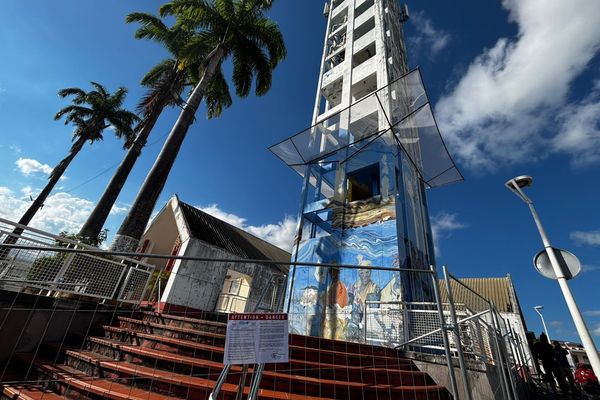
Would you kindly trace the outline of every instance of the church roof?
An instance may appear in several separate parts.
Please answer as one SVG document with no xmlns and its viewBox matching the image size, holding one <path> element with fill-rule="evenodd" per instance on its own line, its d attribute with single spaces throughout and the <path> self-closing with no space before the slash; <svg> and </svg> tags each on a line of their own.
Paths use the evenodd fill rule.
<svg viewBox="0 0 600 400">
<path fill-rule="evenodd" d="M 243 259 L 264 260 L 287 262 L 291 260 L 291 255 L 287 252 L 241 229 L 229 224 L 194 207 L 186 203 L 180 201 L 178 202 L 190 230 L 190 234 L 195 238 L 223 249 Z"/>
<path fill-rule="evenodd" d="M 493 302 L 496 308 L 500 312 L 521 314 L 520 309 L 510 276 L 499 278 L 463 278 L 458 280 L 465 286 L 451 280 L 451 287 L 455 303 L 464 304 L 472 311 L 479 312 L 488 308 L 486 303 L 481 297 Z M 445 280 L 440 280 L 441 300 L 445 303 L 448 299 Z M 475 293 L 479 294 L 478 297 Z"/>
</svg>

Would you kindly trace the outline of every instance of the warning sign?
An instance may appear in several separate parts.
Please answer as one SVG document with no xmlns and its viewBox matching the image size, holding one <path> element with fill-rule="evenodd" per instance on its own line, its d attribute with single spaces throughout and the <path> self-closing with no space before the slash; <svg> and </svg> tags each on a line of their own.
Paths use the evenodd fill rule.
<svg viewBox="0 0 600 400">
<path fill-rule="evenodd" d="M 269 363 L 283 363 L 289 361 L 288 320 L 288 315 L 284 313 L 278 314 L 229 314 L 227 328 L 224 357 L 224 364 L 246 364 Z"/>
</svg>

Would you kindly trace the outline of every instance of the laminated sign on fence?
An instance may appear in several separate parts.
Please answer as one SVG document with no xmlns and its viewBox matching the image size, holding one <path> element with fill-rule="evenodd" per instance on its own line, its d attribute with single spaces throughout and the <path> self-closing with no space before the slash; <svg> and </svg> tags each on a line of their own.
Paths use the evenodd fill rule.
<svg viewBox="0 0 600 400">
<path fill-rule="evenodd" d="M 224 358 L 224 364 L 248 364 L 271 363 L 284 363 L 289 361 L 288 316 L 285 312 L 275 314 L 229 314 L 227 328 Z"/>
</svg>

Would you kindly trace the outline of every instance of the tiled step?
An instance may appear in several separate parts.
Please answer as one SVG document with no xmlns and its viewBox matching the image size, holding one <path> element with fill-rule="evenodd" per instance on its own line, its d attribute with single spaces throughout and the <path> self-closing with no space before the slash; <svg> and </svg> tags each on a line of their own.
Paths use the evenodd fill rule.
<svg viewBox="0 0 600 400">
<path fill-rule="evenodd" d="M 375 364 L 380 365 L 384 364 L 397 365 L 398 361 L 398 357 L 393 357 L 381 356 L 372 354 L 373 346 L 364 346 L 365 351 L 361 353 L 350 351 L 329 350 L 311 347 L 307 347 L 290 344 L 290 354 L 292 358 L 300 360 L 315 361 L 323 363 L 342 365 L 350 365 L 369 366 Z M 223 347 L 225 342 L 225 335 L 221 334 L 205 332 L 191 329 L 142 321 L 130 318 L 119 317 L 119 321 L 122 329 L 171 337 L 203 343 L 219 347 Z"/>
<path fill-rule="evenodd" d="M 65 398 L 39 385 L 29 384 L 25 385 L 8 385 L 3 387 L 2 393 L 2 397 L 7 399 L 16 400 L 18 399 L 23 400 L 60 400 Z"/>
<path fill-rule="evenodd" d="M 165 370 L 146 365 L 114 360 L 93 352 L 76 352 L 68 351 L 69 363 L 75 364 L 79 370 L 84 369 L 93 370 L 95 374 L 102 374 L 113 379 L 121 379 L 131 377 L 136 377 L 136 384 L 140 384 L 149 390 L 167 390 L 176 396 L 192 399 L 206 399 L 215 386 L 216 379 L 207 379 L 203 377 L 180 374 L 169 370 Z M 318 396 L 307 396 L 261 388 L 258 399 L 289 399 L 300 400 L 319 399 L 324 400 L 329 398 Z M 229 398 L 234 396 L 237 392 L 237 384 L 225 383 L 221 390 L 223 395 Z M 247 395 L 249 388 L 245 387 L 244 391 Z"/>
<path fill-rule="evenodd" d="M 37 379 L 38 385 L 3 386 L 2 399 L 49 400 L 64 398 L 83 400 L 115 399 L 150 400 L 207 399 L 222 369 L 226 325 L 223 315 L 206 313 L 172 315 L 147 311 L 118 316 L 113 320 L 120 326 L 104 326 L 105 337 L 88 337 L 84 351 L 79 347 L 67 349 L 45 343 L 35 361 L 32 354 L 15 357 L 17 366 L 31 368 L 30 380 Z M 371 399 L 378 400 L 449 400 L 450 396 L 446 389 L 435 384 L 428 375 L 419 371 L 412 361 L 401 357 L 395 349 L 290 334 L 290 362 L 266 365 L 261 381 L 259 399 L 326 400 L 342 399 L 347 400 Z M 233 365 L 218 399 L 234 400 L 237 392 L 241 367 Z M 243 390 L 247 394 L 252 372 L 251 367 Z M 67 365 L 53 365 L 56 358 Z M 43 387 L 38 382 L 48 382 Z"/>
<path fill-rule="evenodd" d="M 39 374 L 38 379 L 52 381 L 51 385 L 54 393 L 60 394 L 62 398 L 85 399 L 95 399 L 100 398 L 116 400 L 175 400 L 179 398 L 165 395 L 138 388 L 112 380 L 86 374 L 79 370 L 66 365 L 55 365 L 44 361 L 36 362 L 36 367 Z M 126 380 L 122 382 L 128 382 L 131 380 Z"/>
<path fill-rule="evenodd" d="M 225 341 L 225 334 L 221 333 L 209 332 L 193 329 L 140 320 L 134 318 L 118 317 L 119 326 L 125 329 L 155 334 L 172 337 L 176 337 L 213 345 L 218 345 L 223 346 Z"/>
<path fill-rule="evenodd" d="M 207 380 L 204 375 L 208 369 L 202 370 L 202 363 L 190 358 L 185 359 L 185 364 L 194 368 L 187 374 L 179 374 L 175 368 L 156 368 L 158 357 L 154 362 L 147 360 L 142 364 L 112 360 L 94 352 L 80 352 L 68 351 L 69 362 L 81 369 L 98 369 L 93 373 L 118 378 L 132 376 L 150 381 L 154 387 L 163 388 L 168 387 L 170 391 L 176 395 L 192 398 L 200 398 L 211 390 L 218 375 L 217 370 L 212 368 L 214 376 L 209 376 Z M 396 386 L 377 384 L 364 384 L 356 382 L 339 382 L 313 378 L 302 377 L 266 371 L 261 382 L 261 388 L 276 393 L 300 395 L 304 396 L 354 400 L 373 398 L 384 400 L 395 398 L 404 398 L 409 395 L 413 398 L 428 398 L 421 395 L 432 396 L 443 390 L 437 386 Z M 231 380 L 235 381 L 241 369 L 236 367 L 231 373 Z M 87 367 L 81 364 L 87 363 Z M 231 386 L 236 385 L 230 382 Z"/>
<path fill-rule="evenodd" d="M 279 364 L 267 365 L 267 369 L 292 371 L 293 373 L 326 379 L 345 380 L 350 380 L 354 377 L 361 377 L 363 382 L 380 382 L 394 375 L 410 375 L 413 371 L 417 374 L 422 374 L 411 361 L 403 359 L 397 359 L 392 363 L 387 360 L 381 362 L 375 358 L 371 364 L 345 364 L 329 364 L 322 362 L 296 359 L 292 356 L 289 364 Z M 180 339 L 142 333 L 130 332 L 114 327 L 105 327 L 108 332 L 112 332 L 112 338 L 125 343 L 181 355 L 204 359 L 211 361 L 222 362 L 223 356 L 223 348 Z M 91 344 L 101 342 L 103 338 L 90 338 Z"/>
<path fill-rule="evenodd" d="M 334 340 L 308 336 L 295 335 L 293 333 L 290 337 L 290 343 L 297 346 L 339 351 L 346 352 L 387 356 L 392 357 L 397 357 L 399 353 L 395 349 L 379 346 L 373 346 L 364 344 Z M 190 329 L 206 330 L 202 328 L 208 326 L 219 329 L 216 332 L 224 334 L 226 329 L 226 323 L 202 320 L 197 318 L 193 318 L 181 316 L 174 316 L 162 313 L 144 312 L 144 320 L 167 325 L 172 325 Z M 213 333 L 216 330 L 208 330 Z"/>
<path fill-rule="evenodd" d="M 164 325 L 178 326 L 178 327 L 209 332 L 224 334 L 226 330 L 227 324 L 222 322 L 206 320 L 201 320 L 201 319 L 185 317 L 151 312 L 143 312 L 143 321 L 158 323 Z"/>
<path fill-rule="evenodd" d="M 353 368 L 353 373 L 349 373 L 347 369 L 343 367 L 330 365 L 319 365 L 314 368 L 303 368 L 293 362 L 280 364 L 268 364 L 263 376 L 263 387 L 275 390 L 284 390 L 288 387 L 303 385 L 305 391 L 309 385 L 316 390 L 326 387 L 338 394 L 344 391 L 353 389 L 364 390 L 367 385 L 391 385 L 390 391 L 393 387 L 402 386 L 429 385 L 433 384 L 426 374 L 418 371 L 403 371 L 381 368 Z M 216 378 L 223 367 L 222 363 L 138 346 L 103 338 L 90 338 L 93 351 L 116 359 L 143 362 L 147 365 L 154 365 L 171 371 L 184 369 L 189 366 L 193 368 L 193 374 L 201 374 Z M 241 367 L 233 366 L 232 372 L 241 372 Z M 327 391 L 320 392 L 329 395 Z"/>
</svg>

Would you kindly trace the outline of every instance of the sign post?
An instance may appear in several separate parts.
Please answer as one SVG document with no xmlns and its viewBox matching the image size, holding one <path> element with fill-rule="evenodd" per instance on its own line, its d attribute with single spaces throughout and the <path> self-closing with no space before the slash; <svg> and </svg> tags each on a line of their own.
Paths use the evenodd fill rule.
<svg viewBox="0 0 600 400">
<path fill-rule="evenodd" d="M 288 315 L 283 313 L 281 314 L 229 314 L 227 328 L 224 357 L 224 364 L 241 364 L 284 363 L 289 361 Z"/>
<path fill-rule="evenodd" d="M 216 398 L 232 365 L 243 365 L 243 371 L 247 371 L 249 364 L 255 364 L 248 400 L 254 400 L 258 393 L 260 380 L 266 363 L 289 363 L 288 313 L 243 313 L 241 314 L 229 314 L 228 319 L 223 362 L 225 366 L 210 397 L 211 400 Z M 241 397 L 245 383 L 245 379 L 240 379 L 237 398 Z"/>
</svg>

